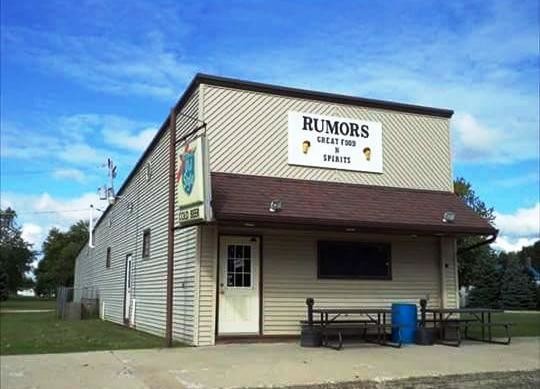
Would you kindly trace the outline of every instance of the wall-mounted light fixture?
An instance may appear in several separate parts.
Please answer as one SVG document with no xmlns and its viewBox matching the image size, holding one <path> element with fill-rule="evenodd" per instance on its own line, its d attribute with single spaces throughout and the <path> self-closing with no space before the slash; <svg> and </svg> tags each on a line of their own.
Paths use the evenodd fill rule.
<svg viewBox="0 0 540 389">
<path fill-rule="evenodd" d="M 445 223 L 452 223 L 455 221 L 455 217 L 456 217 L 455 213 L 451 211 L 448 211 L 444 212 L 442 220 Z"/>
<path fill-rule="evenodd" d="M 270 202 L 269 212 L 275 213 L 281 211 L 282 207 L 282 203 L 281 200 L 275 199 Z"/>
</svg>

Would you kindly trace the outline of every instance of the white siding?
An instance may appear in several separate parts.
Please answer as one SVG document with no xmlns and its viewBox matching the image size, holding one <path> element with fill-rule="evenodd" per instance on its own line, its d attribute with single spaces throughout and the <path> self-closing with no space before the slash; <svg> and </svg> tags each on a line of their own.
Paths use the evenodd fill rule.
<svg viewBox="0 0 540 389">
<path fill-rule="evenodd" d="M 136 300 L 135 328 L 161 336 L 165 334 L 167 260 L 167 206 L 168 198 L 169 132 L 165 131 L 121 194 L 122 198 L 111 208 L 95 231 L 95 249 L 90 249 L 86 246 L 79 255 L 76 262 L 75 279 L 75 287 L 99 287 L 101 301 L 105 303 L 105 319 L 123 324 L 124 288 L 125 262 L 127 253 L 133 255 L 133 279 L 132 298 Z M 173 328 L 174 339 L 193 344 L 194 281 L 196 261 L 197 234 L 195 228 L 175 231 L 176 240 L 174 249 L 175 257 Z M 149 258 L 142 258 L 142 237 L 144 229 L 150 229 L 151 233 L 150 254 Z M 183 112 L 197 116 L 198 95 L 196 91 L 189 99 Z M 180 116 L 177 122 L 177 132 L 179 136 L 192 127 L 193 120 Z M 106 248 L 111 247 L 112 260 L 110 269 L 105 268 Z M 146 172 L 147 163 L 151 164 L 151 178 L 147 181 Z M 131 202 L 134 210 L 129 212 L 126 205 Z M 110 228 L 108 219 L 112 221 Z"/>
<path fill-rule="evenodd" d="M 208 135 L 210 146 L 211 171 L 352 183 L 448 191 L 452 190 L 449 119 L 437 117 L 315 101 L 204 85 L 204 119 L 208 124 Z M 383 125 L 383 146 L 384 174 L 377 174 L 287 165 L 287 114 L 290 110 L 378 121 Z"/>
</svg>

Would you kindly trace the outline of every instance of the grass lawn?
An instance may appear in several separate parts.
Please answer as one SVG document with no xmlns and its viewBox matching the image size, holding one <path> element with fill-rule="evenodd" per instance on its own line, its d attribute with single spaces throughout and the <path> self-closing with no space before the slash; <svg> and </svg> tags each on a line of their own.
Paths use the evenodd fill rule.
<svg viewBox="0 0 540 389">
<path fill-rule="evenodd" d="M 97 319 L 93 319 L 77 321 L 67 321 L 57 320 L 55 312 L 40 312 L 36 313 L 0 313 L 0 355 L 73 352 L 126 349 L 155 348 L 163 347 L 165 339 Z M 28 298 L 15 298 L 4 302 L 0 305 L 1 309 L 53 309 L 55 302 Z"/>
<path fill-rule="evenodd" d="M 492 315 L 492 322 L 511 323 L 515 323 L 510 329 L 510 333 L 512 337 L 529 336 L 540 336 L 540 311 L 530 311 L 532 312 L 520 313 L 509 313 L 509 312 Z M 500 327 L 493 327 L 492 332 L 494 337 L 504 337 L 505 333 L 504 328 Z M 468 334 L 472 335 L 479 336 L 482 331 L 476 327 L 471 327 Z"/>
<path fill-rule="evenodd" d="M 12 296 L 6 301 L 0 301 L 0 310 L 13 310 L 24 309 L 28 310 L 33 309 L 56 309 L 56 304 L 55 299 L 43 299 L 32 297 Z"/>
</svg>

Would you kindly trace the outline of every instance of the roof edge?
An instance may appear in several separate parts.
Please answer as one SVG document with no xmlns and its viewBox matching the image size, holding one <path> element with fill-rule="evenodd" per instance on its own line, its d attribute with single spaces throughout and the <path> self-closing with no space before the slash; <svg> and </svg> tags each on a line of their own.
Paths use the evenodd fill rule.
<svg viewBox="0 0 540 389">
<path fill-rule="evenodd" d="M 198 83 L 202 83 L 210 85 L 272 94 L 291 97 L 311 99 L 327 102 L 344 104 L 389 110 L 401 112 L 419 114 L 446 118 L 450 118 L 455 114 L 453 110 L 382 100 L 358 97 L 354 96 L 332 93 L 310 90 L 256 82 L 232 78 L 217 76 L 201 73 L 197 73 L 194 80 Z"/>
<path fill-rule="evenodd" d="M 388 232 L 412 234 L 416 234 L 420 233 L 430 235 L 444 234 L 451 235 L 475 235 L 484 236 L 495 235 L 499 232 L 496 228 L 467 227 L 446 225 L 442 226 L 430 224 L 402 223 L 374 222 L 363 222 L 343 220 L 338 220 L 314 219 L 298 217 L 282 217 L 278 220 L 272 220 L 272 217 L 263 217 L 250 214 L 232 213 L 215 218 L 218 223 L 223 223 L 232 222 L 241 223 L 248 222 L 268 224 L 284 225 L 308 227 L 320 227 L 342 229 L 352 228 L 359 232 Z"/>
<path fill-rule="evenodd" d="M 154 149 L 165 133 L 168 127 L 170 120 L 170 112 L 166 117 L 150 143 L 145 150 L 121 185 L 116 195 L 120 196 L 124 191 L 135 175 L 145 160 Z M 177 110 L 182 109 L 187 101 L 191 96 L 194 90 L 199 86 L 199 82 L 197 80 L 197 76 L 195 76 L 171 110 L 173 109 Z M 105 210 L 95 225 L 94 229 L 95 231 L 113 206 L 109 205 Z"/>
</svg>

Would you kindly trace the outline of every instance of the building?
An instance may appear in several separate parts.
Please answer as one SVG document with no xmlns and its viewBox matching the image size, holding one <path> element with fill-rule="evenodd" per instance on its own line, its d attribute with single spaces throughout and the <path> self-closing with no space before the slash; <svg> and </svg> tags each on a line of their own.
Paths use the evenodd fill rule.
<svg viewBox="0 0 540 389">
<path fill-rule="evenodd" d="M 117 201 L 105 211 L 94 229 L 93 249 L 86 244 L 76 260 L 75 286 L 78 300 L 86 288 L 99 290 L 102 318 L 192 345 L 209 345 L 232 336 L 282 337 L 300 334 L 299 321 L 306 317 L 306 297 L 313 297 L 321 305 L 377 307 L 428 297 L 430 307 L 456 307 L 459 301 L 456 256 L 456 237 L 466 235 L 496 236 L 497 231 L 453 195 L 450 136 L 451 110 L 439 109 L 296 89 L 197 74 L 119 191 Z"/>
</svg>

